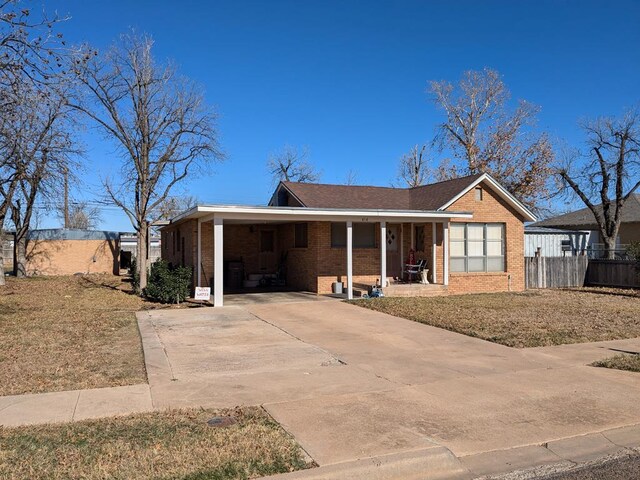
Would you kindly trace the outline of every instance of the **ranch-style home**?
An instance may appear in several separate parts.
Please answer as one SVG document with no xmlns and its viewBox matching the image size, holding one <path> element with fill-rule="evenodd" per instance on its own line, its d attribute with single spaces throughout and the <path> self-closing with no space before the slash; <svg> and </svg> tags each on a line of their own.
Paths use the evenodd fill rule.
<svg viewBox="0 0 640 480">
<path fill-rule="evenodd" d="M 195 286 L 211 286 L 215 306 L 222 306 L 224 291 L 247 292 L 262 288 L 296 290 L 327 294 L 344 285 L 348 299 L 374 284 L 380 285 L 385 295 L 426 295 L 475 292 L 519 291 L 524 289 L 524 222 L 535 221 L 534 215 L 494 179 L 485 173 L 412 188 L 400 188 L 280 182 L 267 206 L 199 205 L 179 215 L 161 230 L 162 257 L 174 265 L 185 265 L 193 268 Z"/>
</svg>

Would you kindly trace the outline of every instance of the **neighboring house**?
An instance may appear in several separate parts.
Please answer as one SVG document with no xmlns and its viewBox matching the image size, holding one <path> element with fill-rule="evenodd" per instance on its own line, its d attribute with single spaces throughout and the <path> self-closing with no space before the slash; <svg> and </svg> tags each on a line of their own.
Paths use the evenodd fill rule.
<svg viewBox="0 0 640 480">
<path fill-rule="evenodd" d="M 68 275 L 78 273 L 98 273 L 119 274 L 119 232 L 70 229 L 41 229 L 29 231 L 27 239 L 27 264 L 26 269 L 28 275 Z"/>
<path fill-rule="evenodd" d="M 134 233 L 122 233 L 120 236 L 120 269 L 128 269 L 131 265 L 132 258 L 137 257 L 137 235 Z M 161 257 L 161 240 L 159 235 L 152 234 L 149 238 L 148 251 L 148 258 L 150 263 L 153 263 Z"/>
<path fill-rule="evenodd" d="M 600 236 L 595 218 L 592 212 L 587 208 L 575 211 L 537 222 L 531 225 L 533 227 L 544 227 L 561 229 L 566 230 L 575 230 L 590 231 L 590 236 L 588 246 L 588 253 L 593 256 L 597 256 L 604 251 L 604 246 Z M 624 254 L 627 245 L 633 242 L 640 242 L 640 194 L 632 194 L 624 204 L 621 216 L 621 223 L 617 243 L 619 253 Z"/>
<path fill-rule="evenodd" d="M 539 250 L 541 256 L 546 257 L 552 257 L 575 256 L 586 254 L 590 245 L 591 231 L 579 231 L 567 230 L 544 227 L 529 226 L 525 226 L 525 257 L 534 257 Z"/>
<path fill-rule="evenodd" d="M 5 274 L 10 274 L 13 270 L 14 241 L 14 232 L 4 232 L 0 237 L 0 254 L 2 255 L 3 263 L 4 270 Z"/>
<path fill-rule="evenodd" d="M 409 189 L 280 182 L 267 206 L 198 205 L 178 216 L 162 229 L 162 257 L 171 263 L 192 266 L 196 285 L 213 287 L 214 305 L 223 305 L 223 285 L 230 287 L 246 286 L 261 278 L 274 285 L 324 294 L 330 293 L 335 282 L 345 282 L 349 298 L 355 286 L 379 283 L 390 292 L 401 276 L 411 248 L 417 259 L 426 259 L 432 288 L 449 293 L 515 291 L 524 290 L 524 222 L 536 220 L 534 215 L 490 176 L 484 173 Z"/>
</svg>

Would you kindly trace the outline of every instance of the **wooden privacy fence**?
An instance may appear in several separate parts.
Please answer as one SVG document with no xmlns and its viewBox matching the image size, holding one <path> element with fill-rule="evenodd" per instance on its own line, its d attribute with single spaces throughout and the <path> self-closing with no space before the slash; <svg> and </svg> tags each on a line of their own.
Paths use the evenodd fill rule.
<svg viewBox="0 0 640 480">
<path fill-rule="evenodd" d="M 586 276 L 589 260 L 586 256 L 560 257 L 547 257 L 537 256 L 535 257 L 525 257 L 525 280 L 526 288 L 551 288 L 574 287 L 581 287 L 585 285 Z"/>
<path fill-rule="evenodd" d="M 597 286 L 625 287 L 640 288 L 640 262 L 632 260 L 600 260 L 590 259 L 586 274 L 585 284 Z"/>
</svg>

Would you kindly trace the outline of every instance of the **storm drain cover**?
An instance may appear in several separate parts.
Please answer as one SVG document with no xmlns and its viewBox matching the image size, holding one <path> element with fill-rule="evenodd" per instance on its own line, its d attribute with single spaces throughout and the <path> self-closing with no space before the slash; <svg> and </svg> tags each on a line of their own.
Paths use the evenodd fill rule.
<svg viewBox="0 0 640 480">
<path fill-rule="evenodd" d="M 219 416 L 209 419 L 207 422 L 208 425 L 213 427 L 222 428 L 231 426 L 237 423 L 237 421 L 235 418 L 228 416 Z"/>
</svg>

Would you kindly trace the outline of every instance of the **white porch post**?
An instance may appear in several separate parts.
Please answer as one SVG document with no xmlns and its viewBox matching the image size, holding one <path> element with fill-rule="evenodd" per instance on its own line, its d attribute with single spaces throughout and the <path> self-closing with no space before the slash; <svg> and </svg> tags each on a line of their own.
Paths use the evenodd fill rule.
<svg viewBox="0 0 640 480">
<path fill-rule="evenodd" d="M 213 222 L 214 236 L 214 297 L 214 306 L 219 307 L 223 306 L 223 218 L 214 218 Z"/>
<path fill-rule="evenodd" d="M 347 253 L 347 297 L 349 300 L 353 299 L 353 256 L 352 252 L 353 238 L 353 234 L 352 221 L 346 221 L 346 229 L 347 237 L 346 241 Z"/>
<path fill-rule="evenodd" d="M 380 285 L 382 288 L 386 287 L 386 276 L 387 278 L 386 269 L 387 271 L 386 264 L 386 222 L 381 220 L 380 225 L 380 251 L 381 257 L 380 262 L 381 268 L 380 272 L 381 276 L 380 281 Z"/>
<path fill-rule="evenodd" d="M 201 227 L 202 223 L 201 219 L 198 219 L 197 232 L 197 286 L 200 287 L 202 286 L 202 260 L 201 239 L 201 232 L 202 228 Z"/>
<path fill-rule="evenodd" d="M 449 222 L 447 221 L 443 223 L 443 284 L 448 286 L 449 282 Z"/>
<path fill-rule="evenodd" d="M 434 284 L 437 283 L 437 253 L 436 255 L 437 247 L 437 225 L 434 220 L 432 223 L 432 281 Z"/>
</svg>

